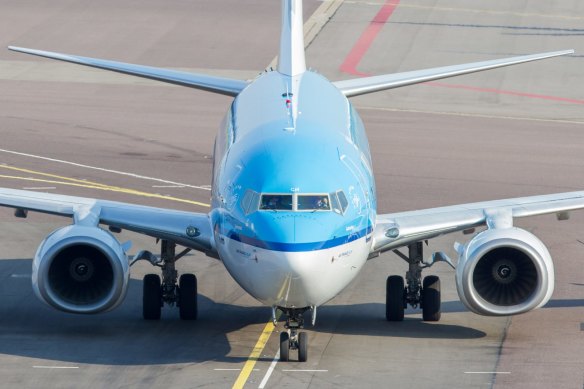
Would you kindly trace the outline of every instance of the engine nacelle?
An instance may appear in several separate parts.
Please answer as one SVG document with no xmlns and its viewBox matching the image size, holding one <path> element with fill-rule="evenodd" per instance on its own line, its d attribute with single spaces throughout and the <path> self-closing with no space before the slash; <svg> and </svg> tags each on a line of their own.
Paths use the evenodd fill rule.
<svg viewBox="0 0 584 389">
<path fill-rule="evenodd" d="M 459 296 L 466 307 L 477 314 L 495 316 L 520 314 L 540 307 L 547 303 L 551 297 L 554 287 L 554 272 L 552 259 L 545 245 L 531 233 L 518 228 L 505 228 L 503 229 L 489 229 L 478 234 L 466 245 L 460 254 L 456 274 L 456 283 Z"/>
<path fill-rule="evenodd" d="M 119 242 L 109 232 L 97 227 L 71 225 L 59 229 L 53 232 L 43 241 L 38 249 L 34 259 L 32 281 L 35 292 L 40 299 L 55 308 L 66 312 L 87 314 L 108 311 L 119 305 L 125 297 L 129 280 L 129 264 L 125 253 Z"/>
</svg>

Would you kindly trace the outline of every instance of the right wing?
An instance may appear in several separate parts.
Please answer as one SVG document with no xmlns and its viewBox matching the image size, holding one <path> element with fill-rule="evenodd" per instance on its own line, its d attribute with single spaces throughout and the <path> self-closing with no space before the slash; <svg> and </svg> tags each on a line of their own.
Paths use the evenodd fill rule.
<svg viewBox="0 0 584 389">
<path fill-rule="evenodd" d="M 19 47 L 9 46 L 10 50 L 63 61 L 86 66 L 108 70 L 116 72 L 164 82 L 193 88 L 230 96 L 237 96 L 249 83 L 241 80 L 172 70 L 100 59 L 24 48 Z"/>
<path fill-rule="evenodd" d="M 480 202 L 421 210 L 378 215 L 376 226 L 374 232 L 374 243 L 371 250 L 372 255 L 404 246 L 416 242 L 427 240 L 450 233 L 482 226 L 495 227 L 508 227 L 512 225 L 513 219 L 517 218 L 556 213 L 560 220 L 567 218 L 570 211 L 584 208 L 584 191 L 544 195 Z"/>
<path fill-rule="evenodd" d="M 533 61 L 565 55 L 574 53 L 574 50 L 560 51 L 514 57 L 502 59 L 478 62 L 413 71 L 368 77 L 339 81 L 333 83 L 346 97 L 350 97 L 390 89 L 466 74 Z"/>
<path fill-rule="evenodd" d="M 210 220 L 208 214 L 181 211 L 129 204 L 125 203 L 29 191 L 0 188 L 0 206 L 15 208 L 18 215 L 25 216 L 27 211 L 33 211 L 73 218 L 76 224 L 97 226 L 99 223 L 151 236 L 156 238 L 170 240 L 180 245 L 204 252 L 213 256 L 214 252 L 213 237 Z"/>
</svg>

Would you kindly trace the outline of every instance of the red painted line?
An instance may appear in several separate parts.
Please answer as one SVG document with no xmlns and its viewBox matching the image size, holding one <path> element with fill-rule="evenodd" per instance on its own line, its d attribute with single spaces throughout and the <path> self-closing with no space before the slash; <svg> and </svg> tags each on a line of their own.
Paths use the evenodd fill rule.
<svg viewBox="0 0 584 389">
<path fill-rule="evenodd" d="M 340 71 L 361 77 L 371 76 L 370 74 L 364 73 L 357 70 L 358 65 L 385 24 L 389 19 L 399 4 L 400 0 L 388 0 L 382 7 L 367 27 L 349 53 L 340 67 Z M 434 82 L 428 82 L 424 85 L 446 88 L 469 90 L 484 93 L 493 93 L 497 94 L 519 96 L 528 98 L 549 100 L 575 104 L 580 104 L 584 105 L 584 100 L 582 100 L 537 94 L 488 88 L 449 84 Z"/>
<path fill-rule="evenodd" d="M 369 49 L 372 43 L 376 38 L 378 34 L 381 30 L 399 4 L 399 0 L 388 0 L 370 23 L 366 30 L 362 34 L 356 44 L 355 44 L 343 63 L 340 67 L 340 71 L 359 76 L 368 76 L 367 74 L 359 72 L 357 69 L 358 64 Z"/>
<path fill-rule="evenodd" d="M 462 85 L 447 84 L 435 82 L 428 82 L 424 84 L 427 85 L 437 87 L 468 90 L 481 92 L 486 93 L 494 93 L 498 94 L 518 96 L 536 99 L 540 99 L 564 102 L 568 103 L 577 104 L 584 104 L 584 100 L 573 99 L 554 96 L 545 95 L 521 92 L 516 91 L 502 90 L 490 88 L 485 88 Z"/>
</svg>

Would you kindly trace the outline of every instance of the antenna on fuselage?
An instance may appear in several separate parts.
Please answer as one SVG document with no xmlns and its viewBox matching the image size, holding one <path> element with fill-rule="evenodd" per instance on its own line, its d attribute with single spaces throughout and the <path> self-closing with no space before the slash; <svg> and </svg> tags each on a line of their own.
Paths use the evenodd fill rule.
<svg viewBox="0 0 584 389">
<path fill-rule="evenodd" d="M 280 44 L 280 50 L 278 60 L 278 72 L 285 75 L 291 76 L 295 76 L 305 72 L 306 70 L 304 42 L 303 23 L 302 0 L 282 0 L 282 26 Z"/>
</svg>

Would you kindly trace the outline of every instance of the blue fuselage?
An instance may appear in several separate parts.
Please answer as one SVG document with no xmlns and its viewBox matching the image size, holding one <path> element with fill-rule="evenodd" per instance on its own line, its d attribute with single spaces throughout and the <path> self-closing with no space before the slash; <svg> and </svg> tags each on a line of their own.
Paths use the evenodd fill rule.
<svg viewBox="0 0 584 389">
<path fill-rule="evenodd" d="M 317 306 L 331 299 L 353 279 L 367 259 L 376 213 L 375 187 L 368 143 L 361 119 L 348 101 L 328 80 L 313 72 L 306 72 L 299 76 L 289 77 L 274 71 L 262 74 L 237 96 L 224 120 L 215 144 L 211 217 L 217 251 L 231 274 L 244 289 L 257 299 L 269 305 L 288 307 Z"/>
</svg>

